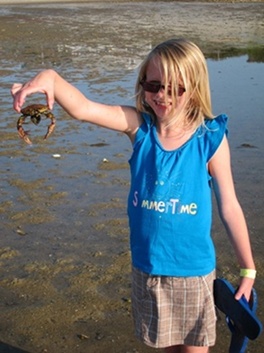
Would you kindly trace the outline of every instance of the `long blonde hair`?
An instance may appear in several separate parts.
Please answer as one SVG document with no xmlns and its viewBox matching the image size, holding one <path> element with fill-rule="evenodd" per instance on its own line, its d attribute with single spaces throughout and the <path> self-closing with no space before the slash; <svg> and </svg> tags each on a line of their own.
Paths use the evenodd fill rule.
<svg viewBox="0 0 264 353">
<path fill-rule="evenodd" d="M 157 57 L 160 63 L 165 82 L 163 84 L 166 86 L 171 85 L 171 99 L 173 108 L 171 114 L 172 117 L 177 105 L 177 93 L 179 85 L 184 87 L 189 98 L 186 103 L 184 109 L 184 121 L 181 121 L 181 125 L 187 128 L 195 128 L 203 124 L 205 119 L 213 119 L 211 107 L 211 99 L 208 72 L 205 58 L 199 47 L 190 41 L 183 39 L 171 39 L 158 45 L 152 50 L 141 64 L 135 89 L 136 101 L 136 107 L 139 112 L 148 112 L 152 114 L 151 110 L 145 102 L 144 91 L 140 84 L 141 81 L 146 79 L 146 74 L 148 66 L 151 60 Z M 173 118 L 171 122 L 174 123 L 177 118 Z"/>
</svg>

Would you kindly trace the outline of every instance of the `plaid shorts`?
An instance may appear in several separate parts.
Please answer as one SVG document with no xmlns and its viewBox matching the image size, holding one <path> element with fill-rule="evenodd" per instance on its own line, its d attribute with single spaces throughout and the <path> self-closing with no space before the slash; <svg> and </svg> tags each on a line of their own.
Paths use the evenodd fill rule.
<svg viewBox="0 0 264 353">
<path fill-rule="evenodd" d="M 216 315 L 213 294 L 213 281 L 215 278 L 215 271 L 205 276 L 193 277 L 172 277 L 148 275 L 133 267 L 132 276 L 132 307 L 136 333 L 136 336 L 147 345 L 156 348 L 163 348 L 176 345 L 203 346 L 214 346 L 216 337 Z"/>
</svg>

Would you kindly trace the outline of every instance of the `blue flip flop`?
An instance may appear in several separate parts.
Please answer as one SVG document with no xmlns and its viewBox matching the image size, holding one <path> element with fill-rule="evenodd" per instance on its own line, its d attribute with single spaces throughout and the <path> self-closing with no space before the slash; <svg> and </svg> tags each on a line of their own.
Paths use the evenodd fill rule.
<svg viewBox="0 0 264 353">
<path fill-rule="evenodd" d="M 247 347 L 248 339 L 254 340 L 259 336 L 262 330 L 262 325 L 255 313 L 257 305 L 257 295 L 255 289 L 252 290 L 251 297 L 249 303 L 243 296 L 239 301 L 234 298 L 236 292 L 232 285 L 227 280 L 218 278 L 214 282 L 214 298 L 216 307 L 224 313 L 227 318 L 227 322 L 232 334 L 231 342 L 229 350 L 229 353 L 244 353 Z"/>
<path fill-rule="evenodd" d="M 227 315 L 226 320 L 227 324 L 232 334 L 231 339 L 231 341 L 229 349 L 229 353 L 245 353 L 246 351 L 249 340 L 248 337 L 244 336 L 228 316 Z M 253 288 L 249 302 L 245 301 L 249 306 L 249 307 L 254 314 L 256 313 L 257 305 L 258 302 L 256 290 Z"/>
</svg>

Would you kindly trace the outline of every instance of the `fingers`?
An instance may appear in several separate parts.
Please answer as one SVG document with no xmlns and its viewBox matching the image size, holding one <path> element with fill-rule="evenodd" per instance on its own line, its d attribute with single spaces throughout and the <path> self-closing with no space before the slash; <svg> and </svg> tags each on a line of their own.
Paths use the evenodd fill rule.
<svg viewBox="0 0 264 353">
<path fill-rule="evenodd" d="M 11 89 L 11 93 L 13 97 L 16 93 L 18 91 L 22 88 L 23 85 L 20 83 L 14 83 Z"/>
<path fill-rule="evenodd" d="M 54 102 L 54 97 L 48 94 L 48 92 L 44 93 L 46 94 L 46 98 L 47 104 L 50 110 L 54 109 L 53 108 Z"/>
<path fill-rule="evenodd" d="M 48 107 L 52 110 L 54 103 L 54 89 L 52 77 L 52 72 L 50 75 L 48 71 L 44 71 L 36 76 L 31 80 L 24 84 L 18 83 L 14 83 L 11 89 L 11 93 L 13 97 L 13 106 L 16 111 L 20 112 L 22 107 L 25 102 L 27 97 L 33 94 L 37 93 L 41 93 L 45 94 Z"/>
<path fill-rule="evenodd" d="M 31 81 L 27 82 L 29 83 L 22 84 L 20 83 L 15 83 L 12 87 L 11 89 L 11 93 L 13 97 L 13 106 L 16 111 L 20 112 L 21 109 L 24 103 L 25 103 L 26 97 L 30 95 L 42 91 L 33 85 L 31 85 Z"/>
<path fill-rule="evenodd" d="M 21 83 L 14 83 L 11 89 L 11 93 L 13 97 L 13 106 L 16 111 L 20 112 L 21 108 L 23 105 L 24 101 L 21 100 L 21 96 L 19 99 L 19 93 L 21 90 L 23 86 Z"/>
<path fill-rule="evenodd" d="M 241 277 L 241 282 L 239 287 L 235 295 L 235 299 L 238 300 L 244 295 L 247 300 L 248 301 L 249 301 L 251 294 L 252 289 L 254 282 L 254 280 L 250 278 L 244 277 L 242 279 Z"/>
</svg>

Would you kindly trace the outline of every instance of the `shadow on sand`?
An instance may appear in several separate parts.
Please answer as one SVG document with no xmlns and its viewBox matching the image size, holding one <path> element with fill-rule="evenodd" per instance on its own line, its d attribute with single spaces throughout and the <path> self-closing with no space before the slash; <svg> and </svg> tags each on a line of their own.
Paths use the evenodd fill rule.
<svg viewBox="0 0 264 353">
<path fill-rule="evenodd" d="M 24 350 L 10 345 L 2 342 L 1 340 L 0 342 L 0 353 L 31 353 L 29 352 Z"/>
</svg>

